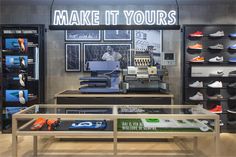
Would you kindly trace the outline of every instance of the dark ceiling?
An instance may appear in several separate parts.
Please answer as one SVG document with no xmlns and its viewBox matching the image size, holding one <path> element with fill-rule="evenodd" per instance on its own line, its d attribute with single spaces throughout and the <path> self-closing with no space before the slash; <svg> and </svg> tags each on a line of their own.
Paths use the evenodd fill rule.
<svg viewBox="0 0 236 157">
<path fill-rule="evenodd" d="M 115 4 L 149 4 L 164 5 L 168 5 L 175 4 L 175 0 L 54 0 L 55 1 L 55 5 L 64 5 L 83 4 L 93 4 L 91 5 L 98 4 L 110 5 Z M 236 0 L 178 0 L 178 3 L 181 5 L 207 5 L 226 4 L 236 4 Z M 25 5 L 29 4 L 34 5 L 50 5 L 52 1 L 52 0 L 0 0 L 0 5 L 17 5 L 21 4 Z"/>
</svg>

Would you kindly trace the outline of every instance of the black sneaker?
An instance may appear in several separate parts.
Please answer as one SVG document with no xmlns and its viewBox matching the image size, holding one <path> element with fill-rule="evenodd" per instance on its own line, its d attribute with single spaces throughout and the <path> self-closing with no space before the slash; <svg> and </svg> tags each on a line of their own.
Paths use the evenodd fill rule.
<svg viewBox="0 0 236 157">
<path fill-rule="evenodd" d="M 229 72 L 229 76 L 231 76 L 236 77 L 236 70 L 234 71 Z"/>
<path fill-rule="evenodd" d="M 234 83 L 232 83 L 227 86 L 231 88 L 236 88 L 236 82 Z"/>
</svg>

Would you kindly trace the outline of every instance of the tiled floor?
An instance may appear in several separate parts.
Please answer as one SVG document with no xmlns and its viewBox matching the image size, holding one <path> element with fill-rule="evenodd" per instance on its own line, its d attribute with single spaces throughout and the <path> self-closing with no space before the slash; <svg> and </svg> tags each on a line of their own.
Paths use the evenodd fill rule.
<svg viewBox="0 0 236 157">
<path fill-rule="evenodd" d="M 90 157 L 92 152 L 95 156 L 102 156 L 100 157 L 109 156 L 112 152 L 112 146 L 113 146 L 111 142 L 92 142 L 86 141 L 88 142 L 80 141 L 61 141 L 57 139 L 50 137 L 39 138 L 39 147 L 40 157 L 58 157 L 83 156 Z M 171 153 L 169 152 L 175 153 L 183 149 L 180 144 L 177 145 L 171 142 L 163 141 L 157 142 L 156 140 L 151 142 L 123 142 L 118 145 L 119 153 L 136 153 L 132 156 L 140 155 L 142 153 L 154 153 L 158 152 L 164 153 L 166 152 Z M 221 134 L 220 142 L 221 144 L 221 155 L 218 157 L 236 157 L 236 134 Z M 18 157 L 29 157 L 33 156 L 32 153 L 32 137 L 19 137 Z M 199 147 L 200 151 L 198 157 L 216 157 L 213 155 L 214 151 L 212 141 L 214 139 L 210 138 L 199 138 Z M 0 134 L 0 157 L 11 157 L 12 150 L 11 145 L 11 134 Z M 189 140 L 185 140 L 187 147 L 191 148 L 192 145 Z M 160 155 L 158 156 L 164 157 L 164 155 Z M 40 152 L 47 153 L 46 155 Z M 148 156 L 146 155 L 142 155 L 143 157 Z M 129 155 L 122 155 L 123 157 Z M 187 155 L 181 155 L 182 157 Z M 171 155 L 167 156 L 170 157 Z"/>
</svg>

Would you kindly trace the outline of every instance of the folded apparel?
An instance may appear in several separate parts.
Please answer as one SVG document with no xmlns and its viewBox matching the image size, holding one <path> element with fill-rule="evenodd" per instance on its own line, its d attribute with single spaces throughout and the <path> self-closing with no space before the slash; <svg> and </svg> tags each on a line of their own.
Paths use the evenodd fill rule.
<svg viewBox="0 0 236 157">
<path fill-rule="evenodd" d="M 107 127 L 107 123 L 106 120 L 78 120 L 74 122 L 74 124 L 73 122 L 69 128 L 71 130 L 103 130 Z"/>
</svg>

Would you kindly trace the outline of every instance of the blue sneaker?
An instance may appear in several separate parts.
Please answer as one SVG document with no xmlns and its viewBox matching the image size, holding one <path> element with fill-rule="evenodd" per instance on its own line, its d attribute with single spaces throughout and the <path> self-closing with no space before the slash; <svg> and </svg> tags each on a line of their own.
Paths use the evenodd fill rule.
<svg viewBox="0 0 236 157">
<path fill-rule="evenodd" d="M 231 46 L 229 46 L 229 50 L 230 49 L 236 50 L 236 44 L 235 44 Z"/>
<path fill-rule="evenodd" d="M 236 38 L 236 32 L 234 33 L 229 34 L 229 37 Z"/>
<path fill-rule="evenodd" d="M 229 58 L 229 62 L 236 62 L 236 57 L 231 57 L 233 58 Z"/>
</svg>

